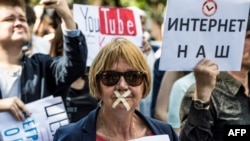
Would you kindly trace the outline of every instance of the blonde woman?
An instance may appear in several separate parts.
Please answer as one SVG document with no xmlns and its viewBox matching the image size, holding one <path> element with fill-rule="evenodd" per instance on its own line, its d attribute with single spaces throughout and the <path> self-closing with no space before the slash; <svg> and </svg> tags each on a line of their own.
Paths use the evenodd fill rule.
<svg viewBox="0 0 250 141">
<path fill-rule="evenodd" d="M 136 110 L 142 98 L 145 98 L 148 94 L 151 88 L 151 73 L 147 62 L 141 50 L 128 40 L 124 38 L 116 38 L 101 49 L 91 65 L 89 75 L 90 91 L 93 96 L 101 101 L 101 105 L 90 113 L 88 116 L 75 123 L 70 124 L 61 128 L 56 132 L 54 140 L 57 141 L 73 141 L 77 140 L 92 141 L 125 141 L 147 136 L 152 136 L 156 135 L 167 134 L 171 141 L 176 141 L 179 139 L 170 125 L 143 115 L 137 110 Z"/>
</svg>

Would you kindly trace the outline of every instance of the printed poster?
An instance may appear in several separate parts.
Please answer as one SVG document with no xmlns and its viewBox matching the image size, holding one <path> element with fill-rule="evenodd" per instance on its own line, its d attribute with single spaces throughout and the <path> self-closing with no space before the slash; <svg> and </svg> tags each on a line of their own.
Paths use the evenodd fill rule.
<svg viewBox="0 0 250 141">
<path fill-rule="evenodd" d="M 133 42 L 136 46 L 141 47 L 143 39 L 142 31 L 142 27 L 140 18 L 139 13 L 132 10 L 128 8 L 104 7 L 87 5 L 73 4 L 73 11 L 74 19 L 78 25 L 78 27 L 82 32 L 85 35 L 88 48 L 87 66 L 90 66 L 93 60 L 101 48 L 109 42 L 116 37 L 123 37 L 128 39 Z"/>
<path fill-rule="evenodd" d="M 167 5 L 164 25 L 164 29 L 162 51 L 160 61 L 160 70 L 185 71 L 192 71 L 198 62 L 203 58 L 207 58 L 217 63 L 220 71 L 236 71 L 240 70 L 242 58 L 242 54 L 244 45 L 247 22 L 249 11 L 249 0 L 201 0 L 197 1 L 189 0 L 168 0 Z"/>
<path fill-rule="evenodd" d="M 1 112 L 0 115 L 1 119 L 0 130 L 0 141 L 52 141 L 55 133 L 58 128 L 69 123 L 68 117 L 62 100 L 61 97 L 55 97 L 55 98 L 51 96 L 25 105 L 27 106 L 27 107 L 31 113 L 31 116 L 27 118 L 24 122 L 20 121 L 18 121 L 8 112 Z"/>
</svg>

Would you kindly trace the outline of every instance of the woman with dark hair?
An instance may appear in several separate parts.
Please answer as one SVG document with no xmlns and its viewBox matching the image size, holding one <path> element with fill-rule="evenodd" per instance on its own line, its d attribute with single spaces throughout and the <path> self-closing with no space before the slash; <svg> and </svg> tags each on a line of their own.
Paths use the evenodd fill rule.
<svg viewBox="0 0 250 141">
<path fill-rule="evenodd" d="M 86 116 L 91 110 L 95 109 L 98 103 L 96 99 L 92 97 L 89 90 L 88 75 L 89 68 L 88 66 L 84 74 L 72 83 L 68 91 L 68 96 L 67 94 L 66 100 L 65 107 L 66 105 L 66 110 L 68 114 L 70 122 L 75 122 Z M 50 56 L 55 57 L 62 56 L 63 54 L 63 41 L 62 43 L 63 37 L 62 30 L 60 26 L 58 26 L 56 30 L 56 33 L 54 38 L 52 41 L 51 45 Z"/>
</svg>

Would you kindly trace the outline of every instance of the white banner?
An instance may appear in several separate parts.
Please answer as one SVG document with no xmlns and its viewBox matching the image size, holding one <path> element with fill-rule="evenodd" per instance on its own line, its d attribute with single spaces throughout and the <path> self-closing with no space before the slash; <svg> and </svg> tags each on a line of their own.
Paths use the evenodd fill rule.
<svg viewBox="0 0 250 141">
<path fill-rule="evenodd" d="M 57 97 L 53 98 L 52 96 L 27 104 L 26 105 L 31 114 L 31 116 L 25 119 L 27 120 L 23 121 L 18 121 L 8 112 L 4 112 L 0 113 L 0 121 L 1 119 L 0 128 L 0 141 L 52 141 L 56 130 L 60 127 L 69 123 L 69 122 L 65 108 L 62 100 L 61 97 Z"/>
<path fill-rule="evenodd" d="M 74 19 L 78 25 L 78 27 L 83 33 L 85 35 L 88 48 L 88 53 L 87 66 L 90 66 L 93 60 L 101 48 L 115 37 L 124 37 L 128 39 L 133 42 L 136 46 L 141 47 L 143 38 L 142 31 L 142 27 L 140 18 L 139 13 L 127 8 L 104 7 L 96 6 L 85 5 L 73 4 L 73 11 Z"/>
<path fill-rule="evenodd" d="M 160 64 L 160 70 L 191 71 L 202 58 L 207 58 L 216 62 L 219 66 L 219 70 L 224 71 L 233 70 L 231 71 L 236 71 L 240 70 L 247 23 L 249 11 L 249 0 L 201 0 L 197 1 L 189 0 L 168 0 L 164 26 L 164 35 Z"/>
</svg>

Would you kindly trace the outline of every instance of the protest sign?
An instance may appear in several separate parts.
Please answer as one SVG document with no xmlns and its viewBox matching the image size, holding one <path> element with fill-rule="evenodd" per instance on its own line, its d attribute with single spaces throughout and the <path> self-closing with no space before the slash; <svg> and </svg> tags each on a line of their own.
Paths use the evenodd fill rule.
<svg viewBox="0 0 250 141">
<path fill-rule="evenodd" d="M 219 66 L 219 70 L 224 71 L 236 71 L 240 70 L 245 37 L 247 21 L 249 10 L 249 0 L 203 0 L 195 2 L 191 0 L 168 0 L 167 3 L 166 13 L 164 26 L 164 30 L 162 50 L 160 61 L 160 70 L 187 71 L 191 71 L 202 58 L 207 58 L 216 62 Z"/>
<path fill-rule="evenodd" d="M 128 39 L 132 41 L 136 46 L 141 47 L 143 38 L 142 31 L 142 27 L 139 14 L 132 10 L 127 8 L 104 7 L 75 4 L 73 6 L 73 11 L 74 19 L 78 25 L 78 27 L 83 33 L 85 35 L 88 48 L 87 66 L 90 66 L 93 60 L 101 48 L 115 37 L 123 37 Z"/>
<path fill-rule="evenodd" d="M 52 141 L 55 133 L 57 129 L 61 126 L 68 124 L 69 122 L 65 108 L 62 100 L 61 97 L 57 97 L 53 98 L 52 96 L 46 98 L 35 101 L 26 105 L 28 109 L 31 114 L 32 115 L 24 120 L 26 121 L 18 121 L 8 112 L 1 112 L 0 115 L 1 119 L 0 128 L 1 135 L 0 133 L 0 141 Z"/>
<path fill-rule="evenodd" d="M 143 137 L 131 140 L 128 141 L 170 141 L 169 136 L 165 134 L 166 135 L 162 134 L 164 135 L 160 135 L 148 136 Z"/>
</svg>

